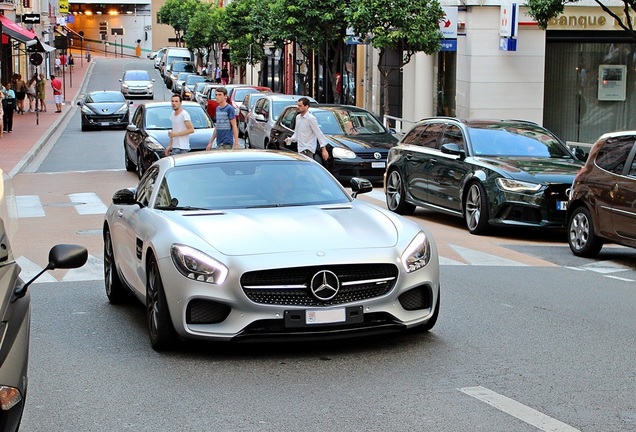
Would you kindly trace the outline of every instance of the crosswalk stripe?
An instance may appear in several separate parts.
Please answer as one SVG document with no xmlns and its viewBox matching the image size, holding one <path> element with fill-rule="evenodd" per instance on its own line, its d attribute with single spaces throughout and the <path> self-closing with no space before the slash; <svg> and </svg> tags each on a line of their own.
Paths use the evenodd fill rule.
<svg viewBox="0 0 636 432">
<path fill-rule="evenodd" d="M 45 212 L 40 200 L 39 196 L 35 195 L 23 195 L 21 196 L 16 196 L 16 201 L 18 213 L 18 217 L 21 218 L 46 217 Z"/>
<path fill-rule="evenodd" d="M 67 281 L 101 280 L 104 280 L 103 260 L 89 255 L 87 262 L 84 266 L 77 269 L 73 269 L 68 271 L 62 280 L 66 282 Z"/>
<path fill-rule="evenodd" d="M 527 266 L 526 264 L 520 263 L 509 259 L 503 258 L 483 252 L 474 250 L 456 245 L 449 245 L 468 262 L 472 265 L 481 266 Z"/>
<path fill-rule="evenodd" d="M 90 192 L 88 193 L 77 193 L 69 195 L 69 199 L 74 203 L 74 207 L 80 215 L 99 214 L 104 214 L 107 210 L 107 208 L 98 196 L 97 194 Z"/>
</svg>

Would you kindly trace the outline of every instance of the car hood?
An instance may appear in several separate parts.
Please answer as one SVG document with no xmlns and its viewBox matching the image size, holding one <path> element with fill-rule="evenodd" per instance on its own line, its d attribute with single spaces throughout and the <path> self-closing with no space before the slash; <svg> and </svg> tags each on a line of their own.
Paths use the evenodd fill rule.
<svg viewBox="0 0 636 432">
<path fill-rule="evenodd" d="M 214 130 L 212 127 L 208 129 L 195 129 L 194 133 L 189 135 L 189 139 L 191 150 L 204 150 L 209 142 Z M 146 130 L 150 136 L 158 142 L 165 148 L 169 142 L 168 130 Z"/>
<path fill-rule="evenodd" d="M 398 141 L 393 135 L 387 134 L 382 134 L 374 135 L 368 134 L 370 135 L 349 136 L 351 135 L 330 135 L 326 137 L 335 144 L 333 145 L 340 147 L 347 148 L 355 152 L 360 151 L 378 149 L 385 149 L 387 150 L 396 145 Z"/>
<path fill-rule="evenodd" d="M 261 254 L 351 249 L 352 245 L 364 249 L 394 247 L 398 240 L 398 231 L 391 218 L 372 206 L 366 205 L 343 204 L 339 205 L 311 206 L 255 209 L 241 209 L 207 212 L 165 212 L 166 217 L 190 230 L 195 237 L 203 239 L 223 254 L 233 256 Z"/>
<path fill-rule="evenodd" d="M 98 114 L 103 114 L 105 115 L 114 113 L 122 107 L 122 105 L 127 105 L 122 102 L 101 102 L 99 103 L 86 103 L 85 105 L 93 111 Z"/>
<path fill-rule="evenodd" d="M 571 183 L 583 164 L 577 160 L 569 159 L 534 158 L 528 157 L 521 158 L 517 157 L 481 157 L 474 159 L 483 165 L 487 165 L 516 179 L 530 181 L 538 181 L 542 183 Z"/>
</svg>

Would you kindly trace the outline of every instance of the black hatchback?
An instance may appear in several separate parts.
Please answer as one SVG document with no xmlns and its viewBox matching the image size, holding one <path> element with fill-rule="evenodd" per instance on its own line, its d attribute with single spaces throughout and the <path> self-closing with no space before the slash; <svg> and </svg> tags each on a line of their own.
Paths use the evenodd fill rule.
<svg viewBox="0 0 636 432">
<path fill-rule="evenodd" d="M 558 138 L 549 131 L 535 123 L 516 120 L 464 120 L 453 118 L 438 117 L 425 119 L 416 124 L 389 153 L 385 182 L 386 203 L 389 209 L 400 214 L 410 214 L 418 206 L 464 218 L 469 231 L 474 234 L 485 234 L 492 225 L 525 228 L 565 228 L 568 199 L 567 191 L 582 164 Z"/>
</svg>

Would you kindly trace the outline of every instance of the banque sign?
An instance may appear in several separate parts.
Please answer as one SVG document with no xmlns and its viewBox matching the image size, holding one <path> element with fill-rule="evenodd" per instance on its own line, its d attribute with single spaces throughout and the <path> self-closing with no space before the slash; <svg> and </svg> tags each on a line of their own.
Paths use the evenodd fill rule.
<svg viewBox="0 0 636 432">
<path fill-rule="evenodd" d="M 620 27 L 613 18 L 599 8 L 593 7 L 566 7 L 563 14 L 549 20 L 548 25 L 548 30 L 618 30 Z M 619 17 L 623 16 L 623 11 L 613 10 Z"/>
</svg>

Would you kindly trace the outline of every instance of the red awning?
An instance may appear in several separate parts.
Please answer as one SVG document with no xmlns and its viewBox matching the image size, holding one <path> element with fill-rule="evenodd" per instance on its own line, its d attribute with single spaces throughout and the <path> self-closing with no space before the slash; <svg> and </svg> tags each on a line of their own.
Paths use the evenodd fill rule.
<svg viewBox="0 0 636 432">
<path fill-rule="evenodd" d="M 2 33 L 14 39 L 25 43 L 34 39 L 36 35 L 33 32 L 22 27 L 8 18 L 0 14 L 0 23 L 2 26 Z"/>
</svg>

